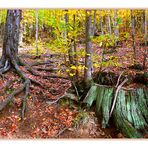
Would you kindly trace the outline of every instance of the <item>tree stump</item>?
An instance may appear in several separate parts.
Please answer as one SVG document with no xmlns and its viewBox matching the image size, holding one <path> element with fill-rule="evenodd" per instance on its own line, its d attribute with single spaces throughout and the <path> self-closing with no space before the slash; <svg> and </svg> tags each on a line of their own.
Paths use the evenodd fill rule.
<svg viewBox="0 0 148 148">
<path fill-rule="evenodd" d="M 112 116 L 114 122 L 116 126 L 126 137 L 131 138 L 142 138 L 145 133 L 147 132 L 146 129 L 148 126 L 148 90 L 146 87 L 142 88 L 130 89 L 124 88 L 122 87 L 119 91 L 117 97 L 115 105 Z M 105 128 L 110 125 L 109 124 L 110 116 L 110 112 L 114 99 L 116 88 L 112 86 L 94 84 L 90 89 L 84 101 L 86 103 L 90 106 L 92 105 L 95 100 L 96 102 L 96 114 L 99 118 L 100 115 L 102 118 L 102 127 Z"/>
</svg>

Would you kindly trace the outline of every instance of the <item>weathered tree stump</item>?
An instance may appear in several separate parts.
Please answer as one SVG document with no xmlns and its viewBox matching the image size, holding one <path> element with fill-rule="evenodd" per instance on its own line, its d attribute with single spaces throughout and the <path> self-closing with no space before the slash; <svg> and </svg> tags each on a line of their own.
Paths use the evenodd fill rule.
<svg viewBox="0 0 148 148">
<path fill-rule="evenodd" d="M 146 134 L 146 129 L 148 126 L 148 90 L 146 87 L 133 89 L 129 89 L 121 87 L 117 95 L 117 97 L 115 105 L 112 116 L 114 122 L 116 126 L 126 137 L 131 138 L 142 138 L 144 131 Z M 104 85 L 94 84 L 90 89 L 84 101 L 86 103 L 90 106 L 92 105 L 95 100 L 96 102 L 96 114 L 99 118 L 100 114 L 102 118 L 102 127 L 105 128 L 109 126 L 110 114 L 114 99 L 116 90 L 116 87 Z"/>
</svg>

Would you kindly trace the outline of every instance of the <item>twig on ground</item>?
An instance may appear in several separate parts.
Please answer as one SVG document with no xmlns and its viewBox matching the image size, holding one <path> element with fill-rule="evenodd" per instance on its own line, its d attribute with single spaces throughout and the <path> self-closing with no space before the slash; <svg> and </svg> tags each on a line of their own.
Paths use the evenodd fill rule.
<svg viewBox="0 0 148 148">
<path fill-rule="evenodd" d="M 118 78 L 117 82 L 115 87 L 118 87 L 120 80 L 121 77 L 124 72 L 125 71 L 122 71 Z"/>
<path fill-rule="evenodd" d="M 121 88 L 128 80 L 128 78 L 126 78 L 117 88 L 115 94 L 114 100 L 112 105 L 110 113 L 110 118 L 111 116 L 113 111 L 116 103 L 118 93 Z"/>
<path fill-rule="evenodd" d="M 78 99 L 80 99 L 80 98 L 77 87 L 76 86 L 74 82 L 72 80 L 72 83 L 76 92 Z"/>
<path fill-rule="evenodd" d="M 64 95 L 60 96 L 59 98 L 54 101 L 46 101 L 47 104 L 51 105 L 57 103 L 59 100 L 67 95 L 65 92 Z"/>
<path fill-rule="evenodd" d="M 69 127 L 64 126 L 64 128 L 57 133 L 54 137 L 55 138 L 59 137 L 62 133 L 68 129 Z"/>
</svg>

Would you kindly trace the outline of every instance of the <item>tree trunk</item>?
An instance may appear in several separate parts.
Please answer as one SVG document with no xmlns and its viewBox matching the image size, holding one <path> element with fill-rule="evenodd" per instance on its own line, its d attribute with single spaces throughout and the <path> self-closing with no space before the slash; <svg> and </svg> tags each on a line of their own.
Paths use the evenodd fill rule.
<svg viewBox="0 0 148 148">
<path fill-rule="evenodd" d="M 143 30 L 141 30 L 144 35 L 145 33 L 145 10 L 143 10 L 141 22 L 141 27 L 142 25 L 141 29 Z"/>
<path fill-rule="evenodd" d="M 35 33 L 36 41 L 36 55 L 38 56 L 39 53 L 38 48 L 38 24 L 39 26 L 38 21 L 38 10 L 36 10 L 36 35 Z"/>
<path fill-rule="evenodd" d="M 119 38 L 119 28 L 117 20 L 118 17 L 117 10 L 114 10 L 114 32 L 115 36 Z M 118 44 L 118 41 L 115 41 L 115 48 Z"/>
<path fill-rule="evenodd" d="M 112 34 L 111 21 L 110 13 L 111 11 L 109 9 L 108 16 L 108 24 L 109 34 L 111 35 Z"/>
<path fill-rule="evenodd" d="M 86 86 L 87 87 L 89 87 L 91 83 L 92 79 L 93 66 L 92 59 L 92 53 L 93 55 L 92 50 L 92 43 L 91 39 L 92 33 L 92 17 L 91 13 L 93 12 L 87 10 L 86 13 L 86 50 L 85 55 L 86 53 L 85 58 L 85 71 L 84 75 Z"/>
<path fill-rule="evenodd" d="M 74 58 L 73 54 L 74 50 L 72 44 L 69 46 L 70 41 L 68 36 L 69 24 L 69 19 L 68 10 L 65 10 L 66 14 L 65 12 L 65 22 L 66 26 L 64 36 L 65 40 L 67 43 L 68 49 L 69 63 L 71 65 L 75 64 L 74 63 Z"/>
<path fill-rule="evenodd" d="M 104 34 L 103 27 L 103 21 L 102 14 L 102 10 L 99 11 L 101 11 L 100 14 L 101 12 L 100 17 L 100 29 L 102 36 Z"/>
<path fill-rule="evenodd" d="M 116 9 L 114 12 L 114 22 L 115 20 L 114 24 L 115 30 L 114 29 L 115 36 L 119 37 L 119 32 L 117 20 L 118 16 L 117 11 Z"/>
<path fill-rule="evenodd" d="M 2 41 L 2 29 L 1 24 L 2 26 L 2 20 L 1 22 L 2 18 L 2 15 L 0 10 L 0 45 Z"/>
<path fill-rule="evenodd" d="M 7 14 L 6 24 L 4 37 L 3 44 L 3 48 L 1 60 L 0 67 L 1 67 L 0 72 L 2 72 L 2 73 L 6 71 L 11 67 L 9 66 L 13 63 L 11 62 L 14 61 L 18 62 L 18 56 L 17 58 L 18 52 L 19 36 L 20 23 L 21 17 L 21 10 L 9 10 L 8 9 Z"/>
<path fill-rule="evenodd" d="M 21 16 L 21 10 L 8 10 L 7 12 L 7 16 L 6 21 L 4 39 L 3 44 L 2 57 L 0 63 L 0 72 L 1 74 L 8 71 L 11 67 L 15 69 L 17 73 L 24 81 L 24 85 L 19 88 L 9 95 L 8 96 L 4 101 L 0 102 L 0 111 L 5 108 L 6 105 L 11 101 L 12 101 L 15 96 L 19 94 L 23 91 L 25 91 L 25 95 L 23 99 L 22 110 L 22 118 L 24 118 L 24 114 L 26 110 L 27 100 L 27 98 L 29 94 L 30 80 L 27 76 L 19 67 L 19 63 L 21 63 L 21 61 L 18 57 L 18 53 L 19 35 L 20 26 Z"/>
<path fill-rule="evenodd" d="M 25 26 L 21 25 L 20 27 L 19 40 L 19 46 L 23 46 L 23 35 L 25 28 Z"/>
<path fill-rule="evenodd" d="M 97 27 L 96 16 L 96 11 L 98 10 L 94 10 L 94 16 L 93 29 L 93 37 L 97 31 Z"/>
<path fill-rule="evenodd" d="M 66 28 L 64 32 L 64 38 L 66 42 L 67 40 L 68 33 L 67 26 L 69 25 L 69 21 L 68 10 L 65 10 L 65 14 L 64 18 L 65 20 Z"/>
<path fill-rule="evenodd" d="M 132 40 L 133 44 L 133 50 L 134 54 L 133 56 L 134 62 L 134 66 L 136 63 L 136 51 L 135 38 L 135 21 L 134 12 L 135 11 L 131 10 L 131 16 L 132 30 L 132 38 L 133 42 Z"/>
<path fill-rule="evenodd" d="M 147 68 L 146 67 L 147 57 L 148 52 L 147 45 L 148 40 L 147 33 L 147 10 L 145 10 L 145 15 L 144 19 L 145 17 L 144 22 L 144 32 L 145 38 L 144 36 L 145 43 L 145 47 L 144 56 L 143 65 L 143 69 Z"/>
<path fill-rule="evenodd" d="M 74 59 L 75 63 L 74 63 L 76 67 L 76 73 L 75 78 L 78 79 L 78 70 L 77 69 L 78 63 L 77 59 L 78 60 L 77 54 L 77 50 L 76 47 L 77 49 L 76 44 L 76 36 L 74 35 L 73 39 L 74 53 Z M 76 29 L 76 15 L 73 15 L 73 28 L 75 32 Z"/>
</svg>

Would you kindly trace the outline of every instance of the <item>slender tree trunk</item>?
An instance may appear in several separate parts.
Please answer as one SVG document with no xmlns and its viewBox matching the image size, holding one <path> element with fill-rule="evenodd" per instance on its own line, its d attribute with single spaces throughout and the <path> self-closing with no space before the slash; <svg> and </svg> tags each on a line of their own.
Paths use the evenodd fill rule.
<svg viewBox="0 0 148 148">
<path fill-rule="evenodd" d="M 114 22 L 115 20 L 114 24 L 115 28 L 114 32 L 117 37 L 119 36 L 119 32 L 117 20 L 118 16 L 117 11 L 116 9 L 114 12 L 114 20 L 115 18 Z"/>
<path fill-rule="evenodd" d="M 94 18 L 93 29 L 93 36 L 94 36 L 97 30 L 97 26 L 96 17 L 96 11 L 98 10 L 94 10 L 94 16 L 93 20 Z"/>
<path fill-rule="evenodd" d="M 146 39 L 148 39 L 147 36 L 148 35 L 147 32 L 147 10 L 145 10 L 145 15 L 144 19 L 145 17 L 144 22 L 144 30 L 145 38 L 144 36 L 145 42 L 145 50 L 144 55 L 143 66 L 144 70 L 146 68 L 147 56 L 148 52 L 147 45 L 148 40 Z"/>
<path fill-rule="evenodd" d="M 92 45 L 91 38 L 90 38 L 92 34 L 92 28 L 91 30 L 92 26 L 92 12 L 87 10 L 86 13 L 86 49 L 85 64 L 85 75 L 84 73 L 86 87 L 89 87 L 91 85 L 92 79 L 93 64 L 92 61 Z"/>
<path fill-rule="evenodd" d="M 109 34 L 111 35 L 112 34 L 111 21 L 110 13 L 111 11 L 109 9 L 108 16 L 108 24 Z"/>
<path fill-rule="evenodd" d="M 2 36 L 2 29 L 1 25 L 2 21 L 1 23 L 2 17 L 1 10 L 0 12 L 0 42 L 1 44 Z"/>
<path fill-rule="evenodd" d="M 69 21 L 68 10 L 66 10 L 64 11 L 66 12 L 64 17 L 65 19 L 65 23 L 67 27 L 69 24 Z M 68 32 L 67 28 L 66 28 L 64 32 L 64 38 L 66 42 L 67 40 Z"/>
<path fill-rule="evenodd" d="M 142 33 L 145 34 L 145 10 L 143 10 L 142 17 L 141 21 L 142 20 L 141 22 L 142 26 L 141 24 L 142 28 Z"/>
<path fill-rule="evenodd" d="M 114 28 L 114 33 L 116 37 L 119 37 L 119 30 L 117 20 L 118 16 L 117 11 L 116 9 L 114 12 L 114 24 L 115 30 Z M 115 46 L 117 46 L 117 42 L 115 42 Z"/>
<path fill-rule="evenodd" d="M 132 34 L 133 46 L 134 58 L 133 56 L 134 61 L 134 65 L 135 65 L 136 59 L 136 51 L 135 38 L 135 21 L 134 12 L 135 11 L 131 10 L 131 16 L 132 30 Z"/>
<path fill-rule="evenodd" d="M 102 9 L 101 11 L 100 14 L 101 12 L 100 19 L 100 29 L 102 36 L 104 34 L 103 29 L 103 22 L 102 13 Z"/>
<path fill-rule="evenodd" d="M 69 19 L 68 10 L 65 10 L 66 14 L 65 15 L 65 20 L 66 26 L 65 33 L 65 37 L 64 37 L 66 42 L 67 42 L 68 47 L 69 49 L 68 48 L 69 61 L 70 65 L 73 65 L 74 64 L 74 60 L 73 53 L 74 50 L 72 45 L 69 46 L 69 42 L 70 42 L 68 35 L 69 21 Z"/>
<path fill-rule="evenodd" d="M 20 23 L 21 17 L 21 10 L 8 10 L 7 13 L 6 25 L 5 26 L 5 31 L 3 43 L 3 48 L 1 60 L 0 67 L 1 67 L 0 72 L 2 72 L 2 73 L 6 71 L 10 68 L 10 66 L 14 61 L 17 62 L 18 62 L 18 56 L 17 58 L 18 52 L 19 36 Z"/>
<path fill-rule="evenodd" d="M 35 33 L 36 41 L 36 55 L 38 56 L 39 53 L 38 48 L 38 24 L 39 26 L 38 21 L 38 10 L 36 10 L 36 35 Z"/>
<path fill-rule="evenodd" d="M 73 41 L 74 51 L 75 55 L 74 53 L 74 58 L 76 69 L 76 77 L 75 75 L 76 79 L 78 79 L 78 70 L 77 69 L 78 63 L 77 59 L 78 61 L 77 55 L 76 42 L 76 38 L 74 34 Z M 73 15 L 73 26 L 75 32 L 76 29 L 76 15 Z"/>
</svg>

